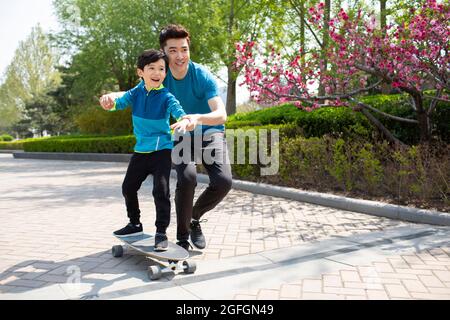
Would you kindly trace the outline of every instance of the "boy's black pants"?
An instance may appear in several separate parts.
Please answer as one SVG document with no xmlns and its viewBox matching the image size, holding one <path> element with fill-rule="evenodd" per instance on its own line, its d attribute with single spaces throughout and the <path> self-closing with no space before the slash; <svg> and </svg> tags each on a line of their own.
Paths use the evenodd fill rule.
<svg viewBox="0 0 450 320">
<path fill-rule="evenodd" d="M 138 191 L 148 175 L 153 175 L 153 196 L 156 209 L 156 232 L 165 233 L 170 221 L 170 212 L 171 208 L 169 183 L 171 167 L 171 150 L 164 149 L 147 154 L 134 153 L 130 161 L 125 178 L 122 185 L 122 191 L 125 201 L 128 216 L 132 224 L 140 224 L 140 212 L 138 198 Z"/>
</svg>

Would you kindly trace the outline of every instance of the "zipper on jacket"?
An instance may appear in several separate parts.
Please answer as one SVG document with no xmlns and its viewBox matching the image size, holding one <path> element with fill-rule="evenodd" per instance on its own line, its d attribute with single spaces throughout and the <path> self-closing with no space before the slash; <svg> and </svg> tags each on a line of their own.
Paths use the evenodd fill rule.
<svg viewBox="0 0 450 320">
<path fill-rule="evenodd" d="M 158 149 L 160 137 L 158 136 L 155 150 L 156 152 Z"/>
</svg>

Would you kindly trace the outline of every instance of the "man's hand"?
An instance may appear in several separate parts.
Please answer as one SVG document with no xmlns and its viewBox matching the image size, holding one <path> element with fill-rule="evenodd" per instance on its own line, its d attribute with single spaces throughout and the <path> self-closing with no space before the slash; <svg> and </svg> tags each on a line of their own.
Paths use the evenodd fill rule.
<svg viewBox="0 0 450 320">
<path fill-rule="evenodd" d="M 100 104 L 104 110 L 111 110 L 114 106 L 115 99 L 114 98 L 112 95 L 113 94 L 104 94 L 100 99 Z"/>
<path fill-rule="evenodd" d="M 190 114 L 182 117 L 182 119 L 186 119 L 189 120 L 189 123 L 187 127 L 186 128 L 187 131 L 193 131 L 199 123 L 200 117 L 202 115 L 196 114 Z"/>
<path fill-rule="evenodd" d="M 174 130 L 175 132 L 183 134 L 187 131 L 192 131 L 187 129 L 190 123 L 189 119 L 183 119 L 179 121 L 170 126 L 170 128 Z"/>
</svg>

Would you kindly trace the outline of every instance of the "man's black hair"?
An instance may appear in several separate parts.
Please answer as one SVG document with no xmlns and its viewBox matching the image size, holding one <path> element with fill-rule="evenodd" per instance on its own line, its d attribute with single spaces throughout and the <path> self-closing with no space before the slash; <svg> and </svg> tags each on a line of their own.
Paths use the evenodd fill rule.
<svg viewBox="0 0 450 320">
<path fill-rule="evenodd" d="M 161 49 L 165 49 L 164 48 L 168 39 L 186 39 L 188 43 L 189 46 L 190 44 L 190 35 L 186 28 L 181 25 L 171 24 L 161 30 L 159 38 L 160 46 Z"/>
<path fill-rule="evenodd" d="M 138 58 L 137 64 L 137 68 L 141 70 L 144 70 L 145 66 L 151 63 L 157 62 L 158 60 L 163 59 L 165 63 L 165 69 L 167 73 L 169 63 L 168 58 L 164 52 L 160 50 L 150 49 L 148 49 L 143 52 Z"/>
</svg>

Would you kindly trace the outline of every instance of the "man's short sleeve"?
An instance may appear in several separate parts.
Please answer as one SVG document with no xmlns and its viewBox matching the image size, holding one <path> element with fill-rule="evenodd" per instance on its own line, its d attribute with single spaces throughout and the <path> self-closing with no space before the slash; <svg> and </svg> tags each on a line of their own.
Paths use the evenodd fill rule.
<svg viewBox="0 0 450 320">
<path fill-rule="evenodd" d="M 204 77 L 205 83 L 205 96 L 206 100 L 208 100 L 214 97 L 219 96 L 219 90 L 217 84 L 215 80 L 210 72 L 205 70 L 204 72 L 205 78 Z"/>
</svg>

